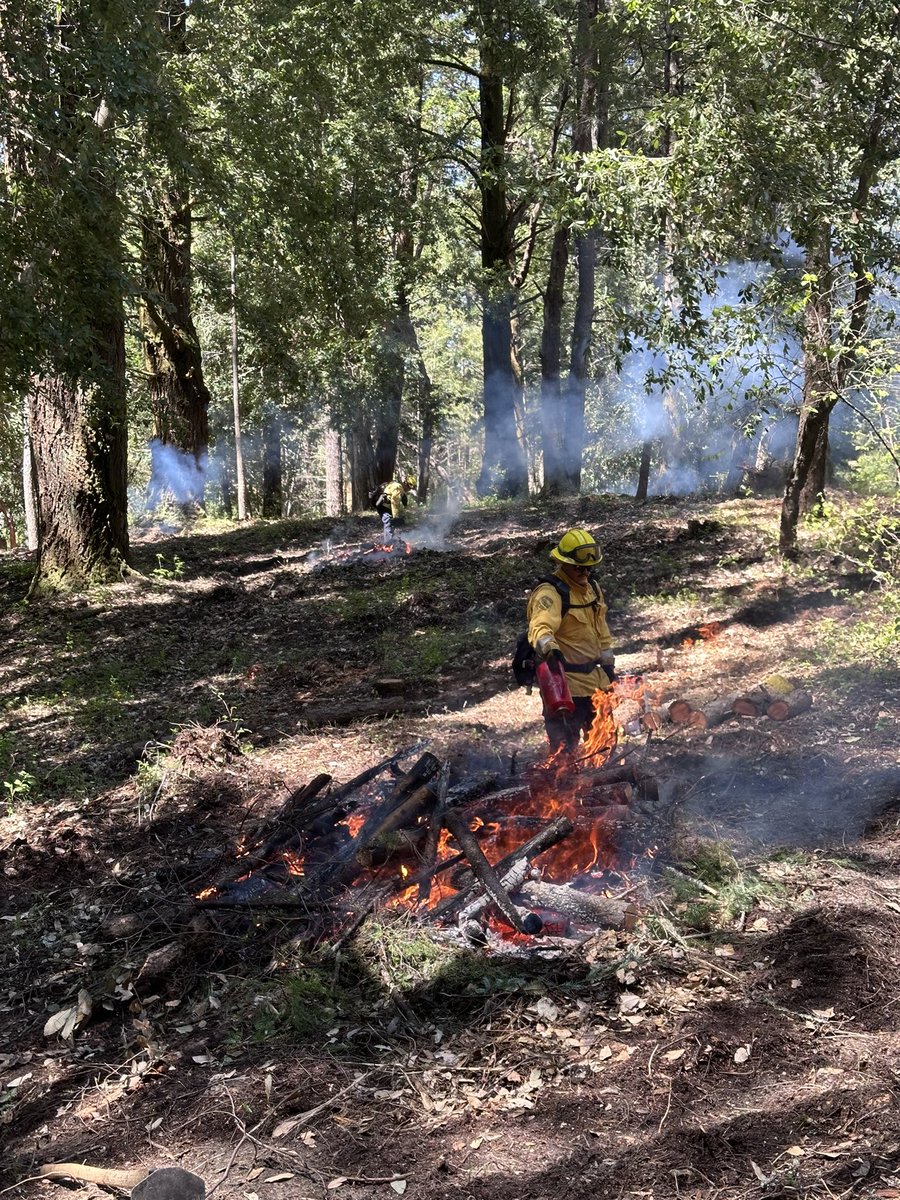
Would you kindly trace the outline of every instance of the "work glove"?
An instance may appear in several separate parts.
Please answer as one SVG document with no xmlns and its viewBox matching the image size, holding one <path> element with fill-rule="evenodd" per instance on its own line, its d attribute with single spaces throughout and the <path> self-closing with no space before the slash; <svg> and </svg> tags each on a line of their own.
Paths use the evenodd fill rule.
<svg viewBox="0 0 900 1200">
<path fill-rule="evenodd" d="M 563 655 L 548 634 L 538 640 L 535 646 L 536 651 L 539 656 L 549 662 L 556 658 L 562 661 Z"/>
<path fill-rule="evenodd" d="M 615 658 L 612 650 L 606 650 L 600 654 L 599 664 L 608 678 L 611 684 L 616 681 Z"/>
</svg>

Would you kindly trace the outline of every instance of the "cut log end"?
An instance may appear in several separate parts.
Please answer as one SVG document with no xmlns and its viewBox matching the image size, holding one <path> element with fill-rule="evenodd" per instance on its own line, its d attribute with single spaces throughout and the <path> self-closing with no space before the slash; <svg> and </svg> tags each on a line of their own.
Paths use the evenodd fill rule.
<svg viewBox="0 0 900 1200">
<path fill-rule="evenodd" d="M 767 715 L 772 719 L 778 721 L 787 720 L 811 708 L 812 704 L 812 696 L 802 688 L 797 688 L 787 695 L 776 699 L 768 706 Z"/>
<path fill-rule="evenodd" d="M 691 715 L 694 710 L 694 705 L 687 700 L 682 698 L 672 701 L 667 710 L 669 719 L 676 724 L 685 724 L 689 723 Z"/>
</svg>

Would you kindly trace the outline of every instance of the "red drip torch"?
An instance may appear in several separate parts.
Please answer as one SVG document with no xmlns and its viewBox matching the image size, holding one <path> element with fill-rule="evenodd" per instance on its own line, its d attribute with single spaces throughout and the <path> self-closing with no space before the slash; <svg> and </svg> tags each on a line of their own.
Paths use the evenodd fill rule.
<svg viewBox="0 0 900 1200">
<path fill-rule="evenodd" d="M 571 696 L 565 672 L 561 661 L 555 657 L 549 660 L 542 660 L 537 664 L 535 673 L 541 695 L 546 711 L 551 714 L 574 711 L 575 706 Z"/>
</svg>

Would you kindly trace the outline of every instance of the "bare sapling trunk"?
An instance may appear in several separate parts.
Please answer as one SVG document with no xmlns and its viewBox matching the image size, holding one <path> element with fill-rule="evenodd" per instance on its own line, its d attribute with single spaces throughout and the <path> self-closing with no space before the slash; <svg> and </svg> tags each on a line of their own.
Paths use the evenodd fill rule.
<svg viewBox="0 0 900 1200">
<path fill-rule="evenodd" d="M 831 230 L 824 226 L 809 237 L 806 259 L 807 273 L 815 279 L 806 304 L 803 358 L 803 394 L 794 459 L 783 497 L 780 526 L 779 547 L 783 554 L 790 555 L 796 551 L 798 522 L 801 515 L 812 508 L 811 499 L 820 495 L 823 487 L 830 415 L 838 399 L 830 352 L 832 339 L 834 274 L 831 263 Z"/>
</svg>

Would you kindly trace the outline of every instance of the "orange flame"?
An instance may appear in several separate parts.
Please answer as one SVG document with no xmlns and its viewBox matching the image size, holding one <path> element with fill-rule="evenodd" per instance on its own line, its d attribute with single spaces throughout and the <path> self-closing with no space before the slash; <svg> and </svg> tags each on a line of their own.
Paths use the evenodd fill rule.
<svg viewBox="0 0 900 1200">
<path fill-rule="evenodd" d="M 697 626 L 698 639 L 687 638 L 683 640 L 680 647 L 685 650 L 704 645 L 705 643 L 714 642 L 721 634 L 723 630 L 723 626 L 721 622 L 714 621 Z"/>
<path fill-rule="evenodd" d="M 594 712 L 594 720 L 584 744 L 585 757 L 597 759 L 596 766 L 605 761 L 616 744 L 618 735 L 618 728 L 613 716 L 613 710 L 615 706 L 616 692 L 612 689 L 606 692 L 599 689 L 590 698 Z"/>
<path fill-rule="evenodd" d="M 347 828 L 352 838 L 356 837 L 365 822 L 366 816 L 364 812 L 355 811 L 349 814 L 338 823 Z"/>
</svg>

